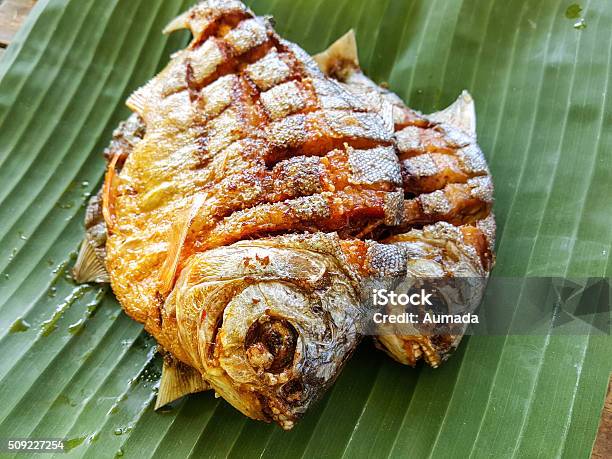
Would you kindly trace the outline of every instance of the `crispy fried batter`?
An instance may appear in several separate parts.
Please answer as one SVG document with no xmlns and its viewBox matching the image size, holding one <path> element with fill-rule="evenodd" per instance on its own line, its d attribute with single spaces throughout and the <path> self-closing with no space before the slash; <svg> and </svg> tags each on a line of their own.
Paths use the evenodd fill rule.
<svg viewBox="0 0 612 459">
<path fill-rule="evenodd" d="M 398 225 L 403 215 L 402 177 L 391 128 L 375 106 L 322 74 L 312 60 L 300 48 L 279 38 L 265 19 L 255 17 L 243 4 L 229 0 L 206 0 L 170 24 L 168 31 L 187 26 L 195 37 L 186 49 L 176 53 L 163 71 L 131 96 L 127 104 L 142 121 L 144 134 L 127 157 L 112 154 L 104 192 L 105 219 L 109 230 L 106 262 L 114 292 L 128 314 L 142 323 L 164 349 L 186 364 L 200 371 L 214 390 L 247 415 L 257 419 L 273 420 L 288 429 L 334 378 L 360 338 L 357 329 L 369 291 L 368 283 L 386 273 L 388 280 L 405 272 L 406 261 L 400 246 L 384 246 L 354 239 L 375 227 Z M 278 233 L 315 232 L 311 235 L 274 236 Z"/>
<path fill-rule="evenodd" d="M 372 107 L 380 107 L 379 98 L 383 98 L 393 107 L 394 137 L 400 159 L 403 187 L 406 197 L 401 224 L 391 229 L 393 235 L 384 242 L 402 245 L 409 253 L 408 275 L 418 279 L 441 277 L 453 278 L 470 277 L 486 279 L 494 262 L 495 221 L 492 213 L 493 186 L 488 167 L 476 140 L 474 103 L 465 91 L 448 109 L 429 115 L 423 115 L 407 107 L 396 95 L 372 82 L 360 71 L 354 34 L 352 30 L 314 58 L 324 72 L 342 82 L 349 91 L 369 101 Z M 414 365 L 421 357 L 436 368 L 456 348 L 465 330 L 459 328 L 454 335 L 437 335 L 423 328 L 422 334 L 406 335 L 387 333 L 377 338 L 377 345 L 402 364 Z M 481 295 L 476 295 L 474 307 L 480 302 Z"/>
<path fill-rule="evenodd" d="M 491 210 L 493 189 L 486 162 L 476 143 L 473 104 L 466 94 L 447 110 L 426 116 L 410 109 L 395 94 L 374 84 L 360 72 L 354 45 L 335 45 L 317 60 L 325 72 L 339 81 L 328 79 L 304 51 L 277 36 L 265 19 L 255 17 L 242 3 L 232 0 L 204 0 L 168 25 L 167 31 L 188 28 L 194 33 L 190 46 L 174 55 L 165 70 L 132 95 L 126 103 L 136 113 L 117 130 L 106 154 L 109 161 L 101 207 L 108 233 L 106 264 L 114 291 L 126 312 L 144 325 L 166 351 L 191 368 L 194 383 L 168 393 L 167 400 L 209 386 L 251 418 L 274 421 L 287 430 L 334 379 L 356 345 L 372 287 L 387 287 L 409 276 L 487 276 L 493 263 L 495 225 Z M 457 346 L 464 330 L 434 336 L 418 328 L 413 335 L 381 335 L 376 344 L 400 362 L 412 365 L 422 358 L 435 367 Z M 382 244 L 359 239 L 387 235 Z"/>
</svg>

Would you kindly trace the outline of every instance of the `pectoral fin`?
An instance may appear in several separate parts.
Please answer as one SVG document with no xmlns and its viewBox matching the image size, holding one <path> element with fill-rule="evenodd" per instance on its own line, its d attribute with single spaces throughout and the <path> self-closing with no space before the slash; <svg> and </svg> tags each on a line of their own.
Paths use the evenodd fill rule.
<svg viewBox="0 0 612 459">
<path fill-rule="evenodd" d="M 205 195 L 197 195 L 192 204 L 186 211 L 183 217 L 180 217 L 172 226 L 170 233 L 170 238 L 166 258 L 160 270 L 159 276 L 160 284 L 160 293 L 166 295 L 172 290 L 183 248 L 190 229 L 202 206 L 205 200 Z"/>
<path fill-rule="evenodd" d="M 208 390 L 210 387 L 199 372 L 193 368 L 188 366 L 169 356 L 165 356 L 163 366 L 161 379 L 155 407 L 156 410 L 186 395 Z"/>
<path fill-rule="evenodd" d="M 97 254 L 87 236 L 83 241 L 75 264 L 73 268 L 73 274 L 74 280 L 78 283 L 86 283 L 90 282 L 101 283 L 110 283 L 110 278 L 103 261 Z"/>
</svg>

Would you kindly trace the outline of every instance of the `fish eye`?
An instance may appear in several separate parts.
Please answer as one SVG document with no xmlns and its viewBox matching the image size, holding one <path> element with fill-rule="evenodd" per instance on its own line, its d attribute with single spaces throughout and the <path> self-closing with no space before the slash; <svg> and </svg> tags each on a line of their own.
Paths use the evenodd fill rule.
<svg viewBox="0 0 612 459">
<path fill-rule="evenodd" d="M 293 362 L 297 341 L 298 333 L 295 328 L 287 319 L 272 317 L 268 315 L 263 315 L 250 326 L 247 332 L 244 344 L 247 358 L 253 367 L 267 372 L 276 374 L 280 373 Z"/>
</svg>

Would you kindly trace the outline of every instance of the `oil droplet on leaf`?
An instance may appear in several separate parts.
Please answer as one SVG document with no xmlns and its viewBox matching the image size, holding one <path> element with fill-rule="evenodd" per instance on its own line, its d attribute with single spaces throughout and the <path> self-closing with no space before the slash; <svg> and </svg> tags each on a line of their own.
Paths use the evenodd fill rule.
<svg viewBox="0 0 612 459">
<path fill-rule="evenodd" d="M 11 333 L 18 333 L 28 331 L 31 326 L 28 322 L 21 318 L 19 318 L 11 325 L 10 330 Z"/>
<path fill-rule="evenodd" d="M 565 12 L 565 17 L 569 19 L 576 19 L 580 18 L 582 11 L 582 7 L 578 4 L 572 4 L 567 7 L 567 8 Z"/>
<path fill-rule="evenodd" d="M 113 432 L 115 436 L 120 436 L 127 433 L 131 432 L 131 431 L 133 427 L 129 425 L 127 426 L 122 426 L 115 428 Z"/>
<path fill-rule="evenodd" d="M 65 395 L 61 394 L 62 395 L 58 396 L 56 400 L 58 404 L 74 407 L 78 406 L 78 403 L 74 401 Z"/>
<path fill-rule="evenodd" d="M 75 204 L 71 201 L 66 201 L 68 202 L 61 202 L 57 204 L 57 207 L 64 210 L 71 209 L 74 205 Z"/>
<path fill-rule="evenodd" d="M 78 334 L 83 330 L 85 323 L 85 319 L 81 318 L 83 319 L 80 319 L 76 322 L 70 325 L 69 325 L 68 329 L 69 333 L 74 335 Z"/>
<path fill-rule="evenodd" d="M 89 318 L 93 316 L 97 310 L 101 302 L 104 297 L 106 290 L 105 288 L 99 288 L 92 302 L 88 303 L 86 306 L 85 315 L 76 322 L 68 326 L 69 333 L 74 334 L 79 334 L 84 328 Z"/>
<path fill-rule="evenodd" d="M 69 308 L 86 293 L 86 291 L 91 289 L 90 285 L 84 284 L 75 289 L 66 297 L 64 302 L 57 306 L 52 316 L 41 324 L 40 332 L 41 336 L 48 336 L 57 329 L 57 324 L 63 315 L 65 311 Z"/>
<path fill-rule="evenodd" d="M 578 30 L 583 30 L 587 28 L 587 24 L 584 18 L 583 18 L 581 19 L 580 19 L 575 23 L 573 27 Z"/>
<path fill-rule="evenodd" d="M 88 436 L 80 436 L 82 437 L 71 438 L 73 439 L 68 439 L 63 442 L 64 444 L 64 451 L 67 452 L 79 446 L 84 442 L 87 437 Z"/>
</svg>

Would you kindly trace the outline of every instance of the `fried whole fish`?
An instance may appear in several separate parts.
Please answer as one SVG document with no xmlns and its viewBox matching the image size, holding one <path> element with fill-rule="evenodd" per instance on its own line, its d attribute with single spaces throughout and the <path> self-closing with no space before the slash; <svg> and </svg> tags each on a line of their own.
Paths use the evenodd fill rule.
<svg viewBox="0 0 612 459">
<path fill-rule="evenodd" d="M 373 82 L 360 70 L 355 35 L 350 31 L 314 58 L 324 73 L 340 81 L 348 91 L 370 102 L 371 110 L 385 110 L 380 98 L 391 106 L 394 129 L 394 139 L 401 167 L 403 189 L 406 197 L 401 223 L 389 231 L 393 234 L 382 241 L 406 248 L 409 261 L 407 266 L 408 280 L 403 287 L 408 290 L 419 285 L 422 279 L 457 279 L 449 296 L 458 297 L 464 311 L 472 311 L 480 304 L 488 276 L 494 264 L 495 220 L 492 212 L 493 196 L 493 184 L 485 158 L 476 141 L 476 120 L 474 102 L 466 90 L 448 109 L 428 115 L 410 109 L 397 95 Z M 377 333 L 376 344 L 399 362 L 414 366 L 421 357 L 434 368 L 446 359 L 458 345 L 465 330 L 463 325 L 456 326 L 450 334 L 438 334 L 436 329 L 422 323 L 412 327 L 414 333 L 393 332 L 388 325 Z M 441 312 L 449 312 L 452 298 L 441 298 Z"/>
<path fill-rule="evenodd" d="M 404 211 L 401 172 L 394 145 L 392 120 L 335 81 L 324 76 L 306 52 L 279 37 L 265 18 L 258 18 L 240 2 L 228 0 L 203 1 L 169 24 L 166 32 L 189 27 L 194 37 L 187 48 L 173 55 L 167 67 L 127 100 L 134 115 L 117 130 L 106 153 L 109 163 L 101 196 L 94 199 L 86 226 L 88 230 L 75 271 L 79 280 L 104 280 L 102 258 L 114 292 L 125 311 L 155 337 L 170 362 L 178 359 L 190 375 L 178 370 L 185 392 L 200 390 L 210 385 L 217 393 L 250 418 L 276 422 L 288 430 L 333 381 L 358 342 L 373 287 L 390 287 L 406 275 L 406 252 L 401 246 L 362 240 L 378 228 L 394 227 L 401 222 Z M 95 215 L 101 199 L 103 222 Z"/>
<path fill-rule="evenodd" d="M 246 415 L 290 427 L 332 382 L 358 342 L 373 288 L 390 287 L 408 279 L 409 287 L 425 276 L 487 276 L 493 261 L 494 219 L 490 212 L 492 188 L 486 163 L 475 142 L 475 120 L 472 100 L 465 94 L 446 111 L 426 116 L 407 108 L 396 95 L 375 85 L 359 71 L 354 37 L 349 35 L 316 58 L 323 70 L 342 84 L 326 78 L 302 49 L 277 37 L 265 19 L 257 18 L 238 1 L 204 1 L 168 25 L 167 32 L 187 26 L 195 37 L 187 49 L 175 54 L 167 68 L 127 101 L 135 113 L 117 129 L 105 154 L 110 163 L 102 192 L 91 200 L 86 217 L 86 234 L 75 270 L 76 280 L 104 282 L 109 278 L 123 308 L 155 336 L 165 357 L 158 406 L 188 393 L 212 388 Z M 418 327 L 413 333 L 381 332 L 376 343 L 398 361 L 413 365 L 422 357 L 435 367 L 457 346 L 463 331 L 440 335 Z M 366 236 L 383 242 L 362 241 Z"/>
</svg>

